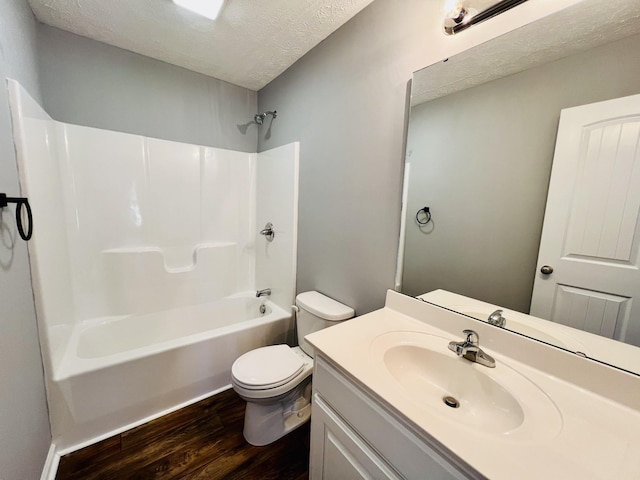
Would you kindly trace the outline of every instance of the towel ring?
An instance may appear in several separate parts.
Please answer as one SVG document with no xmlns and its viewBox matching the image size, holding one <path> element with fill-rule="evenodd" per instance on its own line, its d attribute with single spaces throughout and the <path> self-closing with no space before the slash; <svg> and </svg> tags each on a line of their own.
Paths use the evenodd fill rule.
<svg viewBox="0 0 640 480">
<path fill-rule="evenodd" d="M 0 193 L 0 208 L 8 207 L 8 203 L 16 203 L 16 213 L 15 211 L 17 229 L 21 238 L 26 241 L 31 239 L 33 231 L 33 220 L 31 208 L 27 198 L 7 197 L 5 193 Z M 23 205 L 26 208 L 28 224 L 28 230 L 25 231 L 22 219 L 22 209 Z"/>
<path fill-rule="evenodd" d="M 421 209 L 417 211 L 415 218 L 417 223 L 422 226 L 427 225 L 430 221 L 431 223 L 431 215 L 429 207 L 424 207 Z"/>
</svg>

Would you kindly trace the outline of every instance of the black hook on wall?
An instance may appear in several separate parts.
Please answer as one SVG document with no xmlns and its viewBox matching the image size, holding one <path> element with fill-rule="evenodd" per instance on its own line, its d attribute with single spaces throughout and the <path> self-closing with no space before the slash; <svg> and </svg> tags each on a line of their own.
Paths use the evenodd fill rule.
<svg viewBox="0 0 640 480">
<path fill-rule="evenodd" d="M 27 198 L 9 197 L 4 193 L 0 193 L 0 208 L 7 207 L 9 203 L 16 203 L 16 225 L 21 238 L 26 241 L 31 239 L 33 231 L 33 220 L 31 208 Z M 28 222 L 28 231 L 25 232 L 24 226 L 22 222 L 22 206 L 26 207 Z"/>
</svg>

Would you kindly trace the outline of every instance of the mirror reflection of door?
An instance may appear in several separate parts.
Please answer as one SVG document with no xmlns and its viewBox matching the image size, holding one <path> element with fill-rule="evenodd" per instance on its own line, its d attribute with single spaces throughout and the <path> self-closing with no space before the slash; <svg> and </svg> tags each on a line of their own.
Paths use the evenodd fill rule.
<svg viewBox="0 0 640 480">
<path fill-rule="evenodd" d="M 589 356 L 640 374 L 637 362 L 621 361 L 638 344 L 640 311 L 631 310 L 636 295 L 608 284 L 592 286 L 561 278 L 565 266 L 539 252 L 544 219 L 550 217 L 546 207 L 561 110 L 640 94 L 640 33 L 630 34 L 520 71 L 484 82 L 483 77 L 490 69 L 484 62 L 489 58 L 503 59 L 504 51 L 511 45 L 538 45 L 534 42 L 512 40 L 512 33 L 492 44 L 484 44 L 414 73 L 407 141 L 403 220 L 397 284 L 404 294 L 419 295 L 441 289 L 517 312 L 530 313 L 534 280 L 543 265 L 556 268 L 549 280 L 560 279 L 560 288 L 549 282 L 551 290 L 564 289 L 554 297 L 555 306 L 548 315 L 534 309 L 532 314 L 557 320 L 549 323 L 550 333 L 567 324 L 597 335 L 593 340 L 603 347 Z M 416 212 L 429 205 L 433 220 L 426 228 L 415 223 Z M 440 92 L 441 88 L 454 86 L 474 78 L 480 79 L 474 86 Z M 534 337 L 548 342 L 544 324 L 540 324 Z M 591 10 L 601 0 L 585 0 L 583 13 Z M 576 289 L 593 290 L 594 294 L 579 296 Z M 630 265 L 619 269 L 629 274 L 635 267 Z M 638 252 L 632 249 L 630 264 L 635 261 Z M 559 322 L 560 310 L 567 319 Z M 573 39 L 566 47 L 577 45 Z M 637 1 L 633 11 L 640 11 Z M 545 36 L 553 30 L 544 28 Z M 589 221 L 591 229 L 598 223 Z M 608 338 L 622 341 L 609 343 Z M 612 30 L 603 28 L 602 35 Z M 615 215 L 605 214 L 610 221 Z"/>
<path fill-rule="evenodd" d="M 561 114 L 544 221 L 530 314 L 586 331 L 640 346 L 640 272 L 639 268 L 640 160 L 640 94 L 622 98 L 566 109 Z"/>
</svg>

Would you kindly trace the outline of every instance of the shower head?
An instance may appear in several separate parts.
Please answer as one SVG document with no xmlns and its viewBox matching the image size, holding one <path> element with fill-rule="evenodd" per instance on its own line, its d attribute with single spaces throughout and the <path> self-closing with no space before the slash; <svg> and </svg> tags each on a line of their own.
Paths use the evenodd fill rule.
<svg viewBox="0 0 640 480">
<path fill-rule="evenodd" d="M 275 111 L 270 111 L 264 112 L 260 114 L 256 114 L 254 117 L 254 120 L 256 124 L 261 125 L 264 123 L 265 118 L 269 115 L 270 115 L 274 118 L 278 117 L 277 116 L 277 111 L 273 110 Z"/>
</svg>

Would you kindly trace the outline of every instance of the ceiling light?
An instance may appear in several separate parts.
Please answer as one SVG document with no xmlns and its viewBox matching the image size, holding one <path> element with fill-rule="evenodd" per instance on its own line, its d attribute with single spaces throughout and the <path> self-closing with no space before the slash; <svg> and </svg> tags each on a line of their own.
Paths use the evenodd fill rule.
<svg viewBox="0 0 640 480">
<path fill-rule="evenodd" d="M 477 10 L 470 4 L 477 3 L 472 0 L 445 0 L 443 8 L 445 15 L 443 25 L 445 33 L 451 35 L 459 32 L 471 26 L 489 19 L 502 13 L 528 0 L 495 0 L 494 3 L 481 10 Z M 483 4 L 483 2 L 478 3 Z"/>
<path fill-rule="evenodd" d="M 175 4 L 214 21 L 217 18 L 223 6 L 224 0 L 172 0 Z"/>
<path fill-rule="evenodd" d="M 443 5 L 442 12 L 446 17 L 455 17 L 456 13 L 463 9 L 461 0 L 445 0 Z"/>
</svg>

